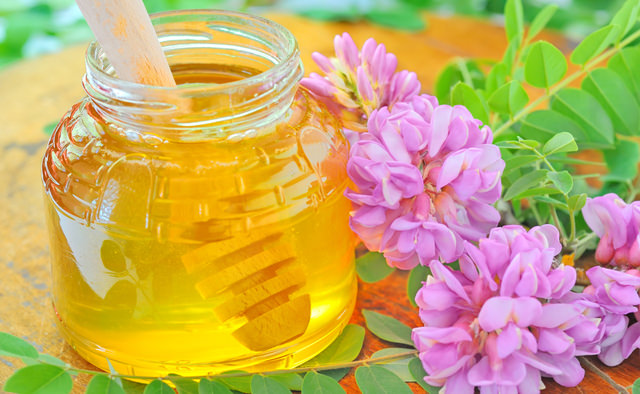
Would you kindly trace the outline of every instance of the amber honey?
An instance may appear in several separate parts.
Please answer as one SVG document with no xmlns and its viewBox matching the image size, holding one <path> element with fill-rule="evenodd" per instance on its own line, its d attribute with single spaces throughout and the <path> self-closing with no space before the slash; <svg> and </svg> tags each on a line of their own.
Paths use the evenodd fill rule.
<svg viewBox="0 0 640 394">
<path fill-rule="evenodd" d="M 191 377 L 233 369 L 260 370 L 288 367 L 304 362 L 327 346 L 339 333 L 348 320 L 355 301 L 354 240 L 348 225 L 349 202 L 345 199 L 347 146 L 336 119 L 301 90 L 292 91 L 292 102 L 279 120 L 243 130 L 218 124 L 210 135 L 194 126 L 193 118 L 206 118 L 219 101 L 219 95 L 198 94 L 197 87 L 248 81 L 262 70 L 244 65 L 184 63 L 171 65 L 178 84 L 195 87 L 175 101 L 172 115 L 160 112 L 170 106 L 153 106 L 140 115 L 136 104 L 92 95 L 73 107 L 54 132 L 42 164 L 51 241 L 53 297 L 61 331 L 69 343 L 90 362 L 108 371 L 109 363 L 120 373 L 144 376 L 179 374 Z M 239 98 L 249 103 L 266 89 L 252 88 L 250 97 Z M 266 116 L 275 111 L 267 104 L 263 110 Z M 189 122 L 187 129 L 173 129 Z"/>
</svg>

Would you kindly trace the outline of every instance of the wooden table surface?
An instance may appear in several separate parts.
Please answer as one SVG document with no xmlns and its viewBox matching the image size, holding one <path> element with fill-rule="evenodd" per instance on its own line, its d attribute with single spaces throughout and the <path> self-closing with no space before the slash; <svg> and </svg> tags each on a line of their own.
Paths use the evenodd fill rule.
<svg viewBox="0 0 640 394">
<path fill-rule="evenodd" d="M 43 130 L 44 126 L 59 119 L 71 105 L 83 96 L 80 80 L 84 72 L 84 46 L 70 48 L 59 53 L 21 62 L 0 71 L 0 209 L 0 313 L 0 330 L 25 338 L 36 345 L 39 350 L 54 355 L 77 367 L 90 368 L 62 339 L 57 331 L 50 301 L 48 239 L 45 229 L 40 174 L 40 162 L 48 136 Z M 424 32 L 412 33 L 390 30 L 368 24 L 322 23 L 285 15 L 268 15 L 273 19 L 289 28 L 298 39 L 307 72 L 316 70 L 309 56 L 314 49 L 327 54 L 332 53 L 332 37 L 347 30 L 360 46 L 368 37 L 373 37 L 398 56 L 399 68 L 416 71 L 426 91 L 432 86 L 438 73 L 453 57 L 499 58 L 506 45 L 502 29 L 488 22 L 463 18 L 448 18 L 424 15 L 430 25 Z M 375 284 L 361 283 L 356 310 L 352 318 L 353 323 L 365 325 L 360 310 L 364 308 L 377 310 L 392 315 L 413 327 L 420 325 L 416 309 L 410 306 L 405 292 L 406 274 L 398 272 Z M 607 368 L 591 357 L 593 368 L 587 370 L 585 379 L 579 387 L 566 389 L 550 380 L 545 380 L 549 393 L 616 393 L 631 385 L 640 375 L 640 358 L 637 352 L 620 367 Z M 387 344 L 367 333 L 361 357 L 367 357 Z M 4 382 L 18 365 L 10 360 L 0 358 L 0 382 Z M 351 373 L 341 382 L 349 394 L 358 392 Z M 74 392 L 84 392 L 88 376 L 79 376 L 75 378 Z M 411 384 L 414 392 L 422 392 L 416 384 Z"/>
</svg>

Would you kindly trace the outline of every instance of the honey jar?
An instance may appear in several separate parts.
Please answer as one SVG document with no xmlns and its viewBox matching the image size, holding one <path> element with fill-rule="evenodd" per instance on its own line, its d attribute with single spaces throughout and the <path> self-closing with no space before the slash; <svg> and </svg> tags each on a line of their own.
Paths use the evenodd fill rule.
<svg viewBox="0 0 640 394">
<path fill-rule="evenodd" d="M 41 166 L 50 242 L 54 305 L 63 337 L 87 360 L 101 368 L 135 376 L 202 375 L 237 369 L 254 371 L 292 367 L 316 355 L 338 335 L 349 319 L 355 303 L 354 238 L 348 226 L 349 203 L 344 196 L 348 147 L 338 120 L 298 85 L 303 72 L 295 39 L 284 27 L 260 17 L 225 11 L 182 11 L 154 15 L 153 22 L 178 86 L 172 88 L 143 85 L 119 79 L 97 42 L 88 47 L 83 83 L 87 96 L 71 108 L 53 132 Z"/>
</svg>

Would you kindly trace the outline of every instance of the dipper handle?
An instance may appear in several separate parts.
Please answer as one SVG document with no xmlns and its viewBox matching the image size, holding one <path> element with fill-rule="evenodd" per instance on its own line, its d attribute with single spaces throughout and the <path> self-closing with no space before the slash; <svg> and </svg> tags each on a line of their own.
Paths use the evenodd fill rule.
<svg viewBox="0 0 640 394">
<path fill-rule="evenodd" d="M 170 87 L 176 86 L 174 79 L 148 14 L 142 0 L 76 0 L 81 11 L 120 79 L 143 84 Z"/>
</svg>

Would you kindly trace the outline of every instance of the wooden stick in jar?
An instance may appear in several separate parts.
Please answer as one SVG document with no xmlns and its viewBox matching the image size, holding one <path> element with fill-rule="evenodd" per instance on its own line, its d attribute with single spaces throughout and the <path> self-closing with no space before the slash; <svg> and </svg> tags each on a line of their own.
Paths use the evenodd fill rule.
<svg viewBox="0 0 640 394">
<path fill-rule="evenodd" d="M 76 0 L 81 11 L 120 79 L 150 85 L 171 87 L 176 86 L 169 66 L 142 0 Z"/>
</svg>

